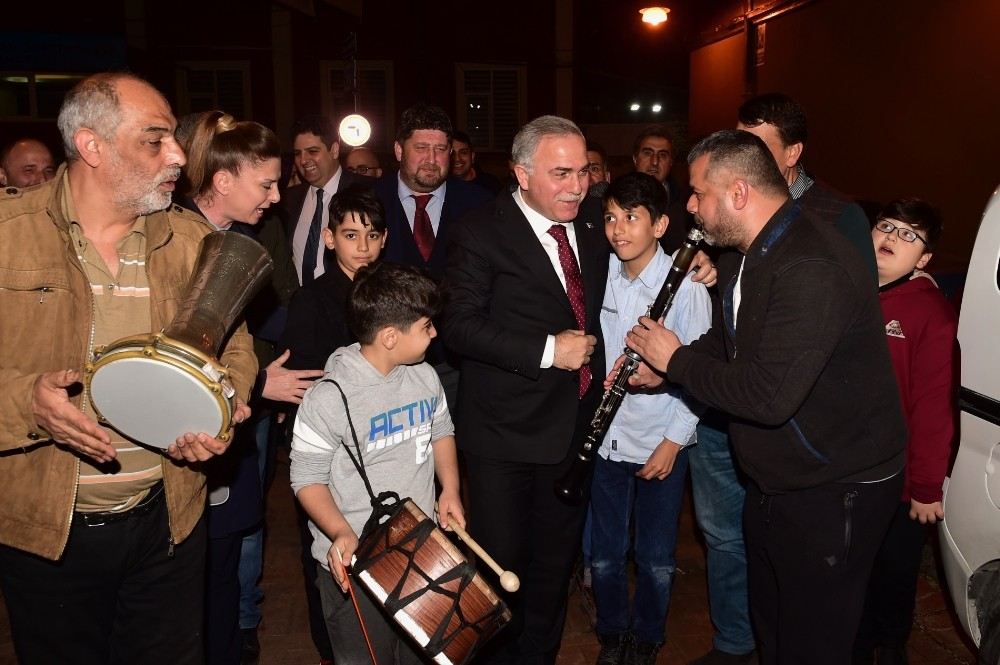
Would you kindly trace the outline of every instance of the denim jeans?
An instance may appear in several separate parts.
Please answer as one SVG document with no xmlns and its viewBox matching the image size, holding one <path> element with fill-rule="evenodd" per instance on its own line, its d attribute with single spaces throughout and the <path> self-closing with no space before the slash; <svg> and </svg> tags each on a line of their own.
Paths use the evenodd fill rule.
<svg viewBox="0 0 1000 665">
<path fill-rule="evenodd" d="M 263 599 L 264 595 L 258 584 L 263 571 L 264 527 L 262 523 L 256 530 L 244 537 L 242 541 L 238 572 L 240 587 L 239 623 L 242 630 L 256 628 L 260 623 L 262 616 L 259 604 Z M 257 448 L 261 486 L 263 487 L 268 454 L 268 446 L 272 416 L 266 413 L 255 422 L 255 437 Z"/>
<path fill-rule="evenodd" d="M 634 476 L 644 465 L 634 463 L 609 461 L 597 456 L 591 497 L 592 525 L 592 581 L 597 610 L 597 632 L 601 635 L 623 634 L 630 631 L 639 642 L 660 644 L 665 641 L 665 623 L 675 566 L 675 552 L 688 458 L 686 448 L 678 454 L 671 474 L 663 480 L 642 480 Z M 630 514 L 634 520 L 634 557 L 636 568 L 635 593 L 630 614 L 626 569 L 627 555 L 630 543 Z"/>
<path fill-rule="evenodd" d="M 716 649 L 733 654 L 748 653 L 756 647 L 751 627 L 748 599 L 747 561 L 743 537 L 743 509 L 746 492 L 744 484 L 737 471 L 730 447 L 724 421 L 710 424 L 703 421 L 697 427 L 697 445 L 690 447 L 690 462 L 696 521 L 705 538 L 707 549 L 707 571 L 710 613 L 716 632 L 712 643 Z"/>
</svg>

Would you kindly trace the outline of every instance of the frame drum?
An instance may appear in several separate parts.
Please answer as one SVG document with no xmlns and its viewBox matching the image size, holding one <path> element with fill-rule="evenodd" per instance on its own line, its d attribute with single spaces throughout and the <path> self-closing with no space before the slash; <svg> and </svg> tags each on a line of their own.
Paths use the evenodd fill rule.
<svg viewBox="0 0 1000 665">
<path fill-rule="evenodd" d="M 205 433 L 221 440 L 227 440 L 235 407 L 235 391 L 226 378 L 227 369 L 199 350 L 161 334 L 123 338 L 95 351 L 95 360 L 85 368 L 85 385 L 93 406 L 99 418 L 130 439 L 158 448 L 165 449 L 184 433 Z"/>
<path fill-rule="evenodd" d="M 510 620 L 511 614 L 505 604 L 446 535 L 410 499 L 401 502 L 388 520 L 381 524 L 361 542 L 352 563 L 353 574 L 387 612 L 422 648 L 427 655 L 440 665 L 461 665 L 467 662 L 479 647 Z"/>
</svg>

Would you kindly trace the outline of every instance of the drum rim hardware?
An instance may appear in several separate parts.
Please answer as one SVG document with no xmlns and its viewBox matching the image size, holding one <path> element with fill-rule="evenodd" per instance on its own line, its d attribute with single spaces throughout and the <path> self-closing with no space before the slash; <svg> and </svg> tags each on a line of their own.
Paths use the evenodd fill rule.
<svg viewBox="0 0 1000 665">
<path fill-rule="evenodd" d="M 228 378 L 230 370 L 197 348 L 168 336 L 161 330 L 157 333 L 128 336 L 117 340 L 110 344 L 95 348 L 93 360 L 84 366 L 85 386 L 92 406 L 99 420 L 103 423 L 111 424 L 103 415 L 91 392 L 91 383 L 98 371 L 113 361 L 132 359 L 146 359 L 158 361 L 180 370 L 204 386 L 216 400 L 222 415 L 220 431 L 213 436 L 222 442 L 229 439 L 235 411 L 235 390 Z M 178 360 L 178 355 L 189 362 Z M 167 353 L 166 348 L 177 353 Z"/>
</svg>

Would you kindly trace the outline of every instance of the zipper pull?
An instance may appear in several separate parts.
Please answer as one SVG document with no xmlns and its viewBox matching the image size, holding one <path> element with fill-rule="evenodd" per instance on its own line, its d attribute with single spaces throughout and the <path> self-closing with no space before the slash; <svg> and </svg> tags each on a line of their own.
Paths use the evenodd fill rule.
<svg viewBox="0 0 1000 665">
<path fill-rule="evenodd" d="M 172 535 L 168 539 L 168 547 L 167 554 L 168 558 L 174 558 L 175 549 L 175 545 Z"/>
<path fill-rule="evenodd" d="M 39 304 L 43 304 L 45 296 L 45 294 L 51 291 L 51 287 L 42 287 L 39 289 L 40 295 L 39 300 Z"/>
</svg>

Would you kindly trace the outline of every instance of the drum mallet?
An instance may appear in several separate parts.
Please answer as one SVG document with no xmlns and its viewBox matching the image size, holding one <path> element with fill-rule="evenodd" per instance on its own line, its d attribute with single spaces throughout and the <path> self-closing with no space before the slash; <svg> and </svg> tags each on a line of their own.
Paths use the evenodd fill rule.
<svg viewBox="0 0 1000 665">
<path fill-rule="evenodd" d="M 519 588 L 520 582 L 518 576 L 511 571 L 504 570 L 466 531 L 457 524 L 453 522 L 448 525 L 478 557 L 482 559 L 499 577 L 500 584 L 503 589 L 509 592 L 516 592 Z"/>
</svg>

